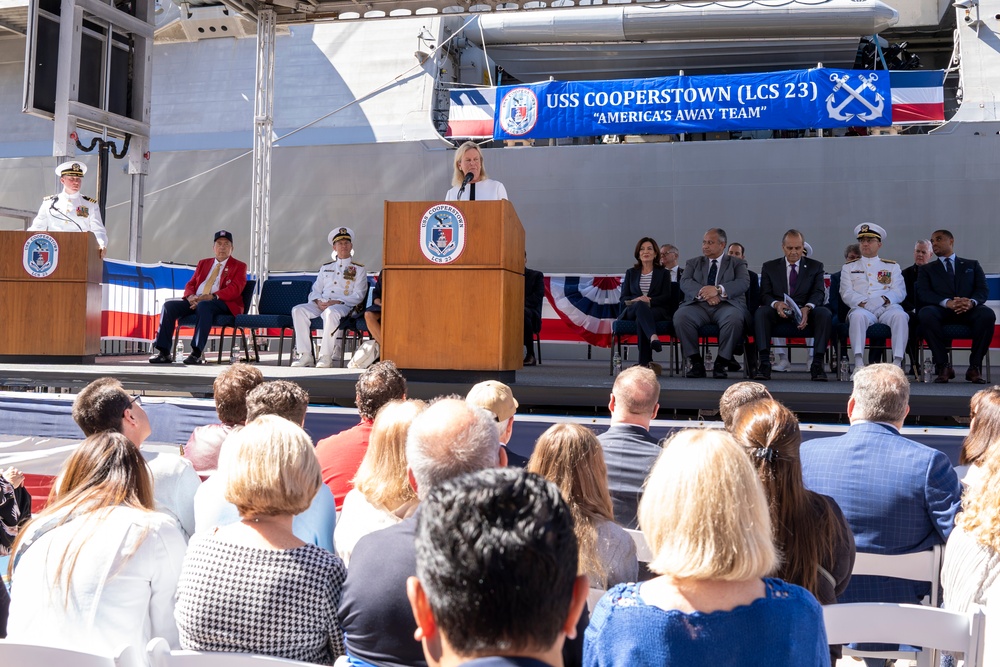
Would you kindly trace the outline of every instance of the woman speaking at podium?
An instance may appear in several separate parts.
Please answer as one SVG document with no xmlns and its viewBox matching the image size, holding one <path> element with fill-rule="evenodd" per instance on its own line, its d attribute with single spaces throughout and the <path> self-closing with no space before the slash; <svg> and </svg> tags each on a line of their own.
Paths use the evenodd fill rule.
<svg viewBox="0 0 1000 667">
<path fill-rule="evenodd" d="M 470 141 L 461 145 L 457 150 L 454 164 L 453 187 L 446 194 L 446 201 L 500 200 L 508 198 L 504 185 L 498 181 L 488 178 L 482 153 L 477 145 Z"/>
</svg>

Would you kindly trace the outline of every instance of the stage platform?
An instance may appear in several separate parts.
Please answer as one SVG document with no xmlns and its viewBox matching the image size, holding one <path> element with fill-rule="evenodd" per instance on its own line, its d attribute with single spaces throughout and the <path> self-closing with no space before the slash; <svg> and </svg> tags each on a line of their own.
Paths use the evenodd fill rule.
<svg viewBox="0 0 1000 667">
<path fill-rule="evenodd" d="M 171 365 L 151 366 L 144 356 L 100 356 L 94 365 L 0 364 L 0 386 L 8 390 L 36 389 L 75 392 L 98 377 L 110 375 L 118 378 L 128 389 L 152 395 L 211 396 L 213 381 L 223 366 L 213 363 L 197 366 Z M 613 382 L 606 357 L 601 359 L 550 359 L 542 365 L 519 370 L 512 385 L 521 413 L 606 416 L 610 390 Z M 798 372 L 777 374 L 767 384 L 771 392 L 804 420 L 839 424 L 846 421 L 846 405 L 853 384 L 834 380 L 824 383 L 810 381 L 803 364 L 797 365 Z M 959 379 L 943 385 L 912 383 L 909 424 L 961 424 L 969 413 L 969 400 L 982 386 L 964 382 L 964 368 L 955 368 Z M 277 365 L 275 355 L 264 355 L 258 366 L 267 380 L 284 379 L 300 383 L 310 394 L 312 404 L 354 407 L 354 387 L 359 371 L 346 369 L 291 368 Z M 731 373 L 728 380 L 661 377 L 660 419 L 711 417 L 717 410 L 719 396 L 729 385 L 743 379 L 741 373 Z M 409 377 L 409 397 L 427 399 L 446 394 L 465 394 L 473 383 L 457 374 L 430 381 Z"/>
</svg>

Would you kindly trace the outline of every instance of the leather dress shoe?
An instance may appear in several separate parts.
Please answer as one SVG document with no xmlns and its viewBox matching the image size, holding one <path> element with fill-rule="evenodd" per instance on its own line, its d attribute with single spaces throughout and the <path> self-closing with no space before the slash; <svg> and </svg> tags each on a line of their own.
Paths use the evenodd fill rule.
<svg viewBox="0 0 1000 667">
<path fill-rule="evenodd" d="M 825 372 L 821 363 L 814 363 L 810 366 L 811 380 L 825 382 L 829 380 Z"/>
<path fill-rule="evenodd" d="M 523 360 L 523 366 L 533 366 L 537 365 L 536 359 L 534 355 L 529 353 Z"/>
<path fill-rule="evenodd" d="M 977 366 L 970 366 L 966 373 L 966 380 L 971 383 L 978 384 L 985 384 L 987 383 L 986 379 L 982 376 L 981 371 Z"/>
<path fill-rule="evenodd" d="M 691 366 L 685 376 L 687 378 L 704 378 L 707 374 L 705 365 L 701 357 L 691 357 Z"/>
<path fill-rule="evenodd" d="M 173 363 L 169 352 L 162 350 L 158 348 L 154 348 L 157 350 L 157 354 L 150 356 L 148 360 L 150 364 L 168 364 Z"/>
<path fill-rule="evenodd" d="M 206 363 L 203 355 L 194 351 L 183 360 L 183 364 L 188 365 L 197 365 Z"/>
<path fill-rule="evenodd" d="M 655 352 L 662 352 L 662 343 L 659 338 L 650 341 L 651 349 Z"/>
<path fill-rule="evenodd" d="M 713 369 L 713 378 L 718 379 L 727 379 L 728 375 L 727 370 L 730 360 L 726 359 L 722 357 L 718 357 L 715 362 Z"/>
<path fill-rule="evenodd" d="M 936 368 L 936 373 L 937 375 L 933 382 L 936 383 L 946 383 L 955 377 L 954 369 L 949 365 L 944 365 Z"/>
<path fill-rule="evenodd" d="M 770 362 L 766 361 L 762 361 L 753 377 L 754 380 L 770 380 L 772 369 Z"/>
<path fill-rule="evenodd" d="M 742 366 L 734 359 L 728 362 L 727 366 L 727 370 L 731 372 L 742 372 Z"/>
</svg>

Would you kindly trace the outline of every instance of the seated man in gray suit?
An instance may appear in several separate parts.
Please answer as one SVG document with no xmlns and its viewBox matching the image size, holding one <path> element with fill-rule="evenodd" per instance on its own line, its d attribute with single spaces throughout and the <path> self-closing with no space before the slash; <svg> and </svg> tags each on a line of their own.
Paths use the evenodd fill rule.
<svg viewBox="0 0 1000 667">
<path fill-rule="evenodd" d="M 725 254 L 727 239 L 725 231 L 719 228 L 712 228 L 704 235 L 702 243 L 702 256 L 688 260 L 681 279 L 681 289 L 685 298 L 674 316 L 673 324 L 681 343 L 683 353 L 692 363 L 687 378 L 706 377 L 706 368 L 698 347 L 698 327 L 712 323 L 719 325 L 719 352 L 713 368 L 713 377 L 724 379 L 736 345 L 742 341 L 747 313 L 745 298 L 750 282 L 746 261 Z"/>
<path fill-rule="evenodd" d="M 612 499 L 615 522 L 627 528 L 637 529 L 637 508 L 645 480 L 651 468 L 661 451 L 657 440 L 649 434 L 649 422 L 657 415 L 660 386 L 654 371 L 642 366 L 633 366 L 620 373 L 614 384 L 610 398 L 611 424 L 608 430 L 598 436 L 602 446 L 608 473 L 609 488 Z"/>
</svg>

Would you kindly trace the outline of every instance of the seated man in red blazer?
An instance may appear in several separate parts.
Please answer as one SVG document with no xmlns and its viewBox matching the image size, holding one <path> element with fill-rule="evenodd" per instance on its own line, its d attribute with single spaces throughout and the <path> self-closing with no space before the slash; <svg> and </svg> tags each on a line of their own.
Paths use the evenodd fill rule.
<svg viewBox="0 0 1000 667">
<path fill-rule="evenodd" d="M 247 281 L 247 265 L 232 257 L 233 237 L 229 231 L 222 230 L 215 233 L 214 242 L 214 257 L 199 261 L 192 279 L 186 284 L 183 299 L 174 299 L 164 302 L 159 329 L 154 346 L 157 353 L 150 357 L 149 362 L 155 364 L 172 363 L 170 351 L 177 320 L 193 312 L 198 317 L 191 344 L 193 352 L 184 359 L 183 364 L 205 364 L 203 351 L 208 339 L 215 315 L 238 315 L 243 313 L 242 293 Z"/>
</svg>

